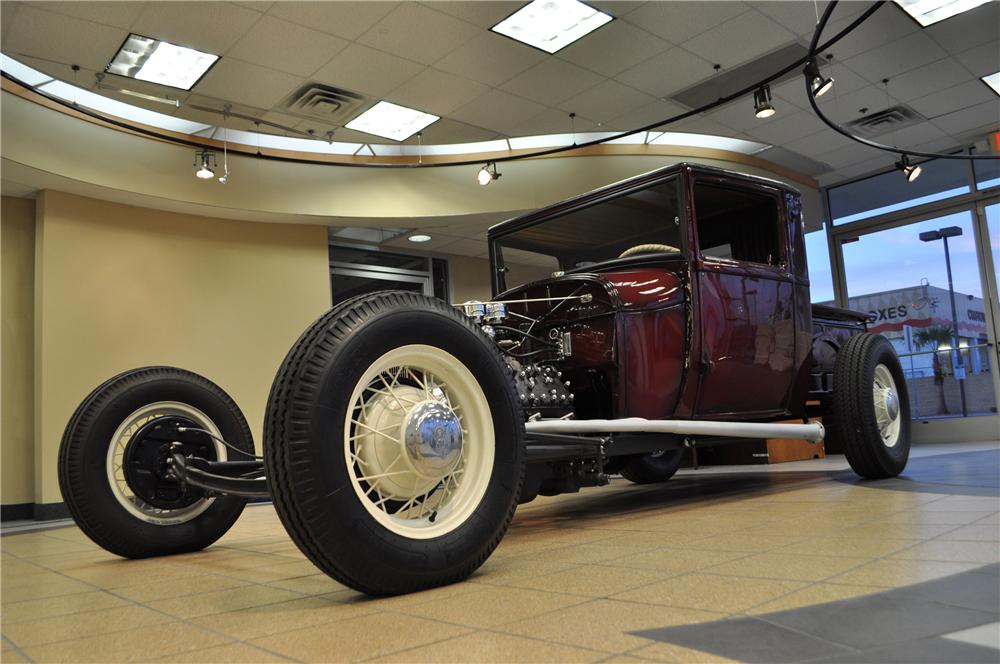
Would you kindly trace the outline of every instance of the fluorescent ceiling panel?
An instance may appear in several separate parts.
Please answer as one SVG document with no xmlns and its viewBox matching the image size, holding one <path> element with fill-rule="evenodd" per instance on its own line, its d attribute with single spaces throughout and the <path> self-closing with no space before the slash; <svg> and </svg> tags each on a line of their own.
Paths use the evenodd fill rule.
<svg viewBox="0 0 1000 664">
<path fill-rule="evenodd" d="M 574 42 L 612 20 L 611 16 L 577 0 L 534 0 L 509 17 L 492 27 L 492 31 L 502 34 L 551 54 Z"/>
<path fill-rule="evenodd" d="M 994 90 L 1000 96 L 1000 72 L 996 73 L 981 77 L 981 80 Z"/>
<path fill-rule="evenodd" d="M 346 124 L 346 128 L 398 141 L 403 141 L 438 120 L 439 116 L 426 113 L 384 101 L 380 101 L 374 106 Z"/>
<path fill-rule="evenodd" d="M 986 3 L 991 0 L 895 0 L 896 3 L 922 26 L 925 27 L 970 10 Z"/>
<path fill-rule="evenodd" d="M 220 57 L 220 56 L 131 33 L 105 71 L 114 74 L 185 90 L 190 90 Z"/>
</svg>

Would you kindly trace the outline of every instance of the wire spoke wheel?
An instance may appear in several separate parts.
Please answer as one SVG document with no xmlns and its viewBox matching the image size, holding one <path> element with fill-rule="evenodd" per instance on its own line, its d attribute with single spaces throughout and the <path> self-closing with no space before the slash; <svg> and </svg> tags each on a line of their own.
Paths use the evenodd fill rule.
<svg viewBox="0 0 1000 664">
<path fill-rule="evenodd" d="M 873 397 L 876 419 L 883 443 L 888 447 L 892 447 L 896 445 L 899 439 L 900 429 L 900 410 L 898 393 L 895 382 L 888 368 L 883 364 L 879 364 L 875 367 L 873 386 Z"/>
<path fill-rule="evenodd" d="M 274 380 L 265 421 L 264 463 L 276 511 L 298 548 L 325 573 L 350 587 L 373 595 L 393 595 L 465 580 L 490 556 L 509 526 L 522 488 L 525 453 L 524 417 L 515 388 L 513 372 L 490 338 L 466 316 L 445 302 L 412 293 L 393 291 L 362 295 L 337 305 L 306 330 L 289 352 Z"/>
<path fill-rule="evenodd" d="M 409 537 L 426 538 L 448 533 L 468 518 L 485 492 L 493 462 L 494 434 L 487 399 L 472 373 L 447 351 L 428 345 L 408 345 L 392 350 L 375 361 L 357 383 L 345 423 L 345 453 L 353 487 L 369 513 L 388 529 Z"/>
<path fill-rule="evenodd" d="M 182 417 L 191 421 L 199 428 L 209 431 L 216 436 L 221 437 L 221 432 L 213 421 L 201 411 L 191 405 L 173 401 L 164 401 L 146 405 L 134 411 L 124 419 L 112 436 L 107 455 L 106 466 L 109 485 L 116 500 L 128 511 L 138 518 L 155 525 L 171 525 L 183 523 L 195 518 L 206 510 L 214 502 L 214 497 L 201 497 L 189 505 L 175 509 L 163 509 L 147 502 L 134 492 L 127 476 L 126 453 L 138 433 L 151 422 L 164 417 Z M 215 460 L 223 461 L 227 459 L 225 447 L 213 440 Z M 148 472 L 153 469 L 139 469 L 139 472 Z"/>
</svg>

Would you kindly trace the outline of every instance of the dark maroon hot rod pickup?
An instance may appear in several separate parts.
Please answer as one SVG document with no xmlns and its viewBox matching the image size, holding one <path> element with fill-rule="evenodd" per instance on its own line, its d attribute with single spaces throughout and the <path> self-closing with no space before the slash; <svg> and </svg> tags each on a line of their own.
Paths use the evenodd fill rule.
<svg viewBox="0 0 1000 664">
<path fill-rule="evenodd" d="M 301 335 L 277 373 L 268 401 L 262 458 L 254 456 L 253 440 L 240 410 L 219 387 L 197 374 L 170 367 L 137 368 L 108 380 L 84 400 L 67 427 L 60 454 L 60 482 L 67 504 L 80 527 L 102 547 L 128 558 L 198 550 L 220 538 L 238 517 L 248 496 L 270 496 L 282 522 L 300 549 L 328 575 L 369 594 L 397 594 L 462 580 L 482 564 L 501 540 L 519 502 L 607 483 L 612 473 L 637 483 L 663 482 L 677 471 L 685 447 L 719 445 L 750 438 L 797 438 L 816 442 L 835 434 L 852 468 L 864 478 L 887 478 L 902 472 L 909 452 L 909 404 L 901 367 L 888 340 L 865 331 L 865 315 L 810 303 L 800 195 L 780 182 L 684 163 L 645 174 L 502 223 L 489 231 L 493 299 L 455 305 L 405 292 L 383 292 L 353 298 L 334 307 Z"/>
</svg>

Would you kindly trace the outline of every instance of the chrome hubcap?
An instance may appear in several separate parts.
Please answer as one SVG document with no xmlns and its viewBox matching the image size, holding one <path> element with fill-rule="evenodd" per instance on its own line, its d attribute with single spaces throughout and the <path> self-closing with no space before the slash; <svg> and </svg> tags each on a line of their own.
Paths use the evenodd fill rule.
<svg viewBox="0 0 1000 664">
<path fill-rule="evenodd" d="M 412 408 L 403 425 L 403 438 L 405 446 L 407 464 L 419 475 L 431 479 L 441 479 L 455 468 L 461 458 L 463 442 L 463 433 L 461 423 L 455 413 L 447 404 L 436 401 L 426 401 Z"/>
<path fill-rule="evenodd" d="M 887 447 L 894 447 L 899 439 L 901 423 L 900 421 L 901 407 L 896 385 L 891 373 L 885 365 L 880 364 L 875 367 L 873 386 L 873 397 L 876 420 L 882 442 Z"/>
</svg>

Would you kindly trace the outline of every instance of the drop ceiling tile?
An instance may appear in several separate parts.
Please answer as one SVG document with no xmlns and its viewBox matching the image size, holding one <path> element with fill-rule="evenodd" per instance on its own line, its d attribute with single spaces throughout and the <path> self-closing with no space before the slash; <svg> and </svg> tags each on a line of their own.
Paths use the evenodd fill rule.
<svg viewBox="0 0 1000 664">
<path fill-rule="evenodd" d="M 417 74 L 425 68 L 423 65 L 355 43 L 339 53 L 327 64 L 313 74 L 312 78 L 316 81 L 377 97 L 383 96 Z"/>
<path fill-rule="evenodd" d="M 646 126 L 650 124 L 671 118 L 686 111 L 686 108 L 672 102 L 659 100 L 655 100 L 651 103 L 634 109 L 614 118 L 605 124 L 606 126 L 599 129 L 612 129 L 622 131 L 626 131 Z M 656 131 L 674 131 L 674 125 L 664 125 L 656 129 Z"/>
<path fill-rule="evenodd" d="M 896 7 L 891 2 L 887 2 L 868 18 L 829 49 L 841 60 L 866 52 L 906 36 L 920 31 L 920 26 L 904 12 Z M 835 19 L 829 23 L 822 36 L 824 42 L 830 39 L 859 17 L 853 15 L 840 18 L 835 10 Z M 812 38 L 814 29 L 810 28 L 800 36 Z M 841 3 L 838 8 L 844 5 L 853 3 Z"/>
<path fill-rule="evenodd" d="M 806 1 L 777 1 L 769 0 L 748 3 L 756 10 L 772 19 L 797 35 L 811 34 L 817 23 L 817 12 L 814 3 Z M 868 8 L 868 4 L 860 2 L 841 2 L 837 7 L 834 14 L 834 20 L 841 20 L 845 18 L 855 16 Z"/>
<path fill-rule="evenodd" d="M 264 1 L 247 0 L 245 1 L 239 1 L 234 3 L 243 7 L 264 13 L 268 11 L 276 2 Z"/>
<path fill-rule="evenodd" d="M 885 87 L 878 85 L 869 85 L 869 86 L 844 95 L 839 95 L 827 101 L 832 92 L 825 95 L 820 99 L 820 107 L 826 115 L 836 122 L 848 122 L 859 118 L 863 115 L 883 110 L 900 102 L 894 98 L 886 95 Z M 862 109 L 867 109 L 863 114 Z"/>
<path fill-rule="evenodd" d="M 903 101 L 908 101 L 940 91 L 952 86 L 956 83 L 969 78 L 968 72 L 954 58 L 948 57 L 895 77 L 890 80 L 889 87 L 892 96 Z"/>
<path fill-rule="evenodd" d="M 994 41 L 962 52 L 954 57 L 971 73 L 973 77 L 978 78 L 1000 71 L 1000 41 Z"/>
<path fill-rule="evenodd" d="M 983 103 L 992 102 L 996 103 L 997 113 L 995 119 L 1000 125 L 1000 98 L 987 85 L 977 80 L 971 80 L 912 101 L 909 105 L 929 119 L 935 119 L 940 116 Z"/>
<path fill-rule="evenodd" d="M 194 88 L 197 93 L 259 108 L 268 109 L 273 107 L 304 81 L 301 77 L 233 59 L 224 59 L 217 63 Z"/>
<path fill-rule="evenodd" d="M 473 37 L 482 30 L 475 26 L 419 4 L 404 3 L 392 11 L 358 39 L 359 42 L 374 48 L 426 64 L 431 64 Z"/>
<path fill-rule="evenodd" d="M 201 95 L 191 94 L 184 104 L 173 113 L 174 116 L 209 125 L 221 127 L 224 122 L 229 129 L 245 131 L 257 131 L 253 120 L 242 117 L 230 117 L 227 121 L 223 115 L 206 109 L 215 109 L 221 111 L 228 102 L 224 100 Z M 262 109 L 240 105 L 234 105 L 232 110 L 242 116 L 253 118 L 261 117 L 266 113 Z"/>
<path fill-rule="evenodd" d="M 709 60 L 727 67 L 734 67 L 795 40 L 796 35 L 758 12 L 748 12 L 731 19 L 683 43 L 685 49 L 704 59 Z"/>
<path fill-rule="evenodd" d="M 5 43 L 8 37 L 8 31 L 19 8 L 15 3 L 8 3 L 0 14 L 0 43 L 6 45 Z"/>
<path fill-rule="evenodd" d="M 472 125 L 447 118 L 442 118 L 424 129 L 420 141 L 426 145 L 438 145 L 476 142 L 492 140 L 498 136 L 496 131 Z M 414 136 L 407 140 L 406 144 L 418 144 L 417 138 Z"/>
<path fill-rule="evenodd" d="M 488 87 L 480 83 L 431 68 L 427 68 L 391 92 L 387 97 L 388 101 L 442 116 L 446 115 L 457 108 L 466 104 L 487 91 Z"/>
<path fill-rule="evenodd" d="M 568 112 L 574 112 L 580 115 L 592 118 L 599 122 L 606 122 L 624 113 L 647 105 L 657 100 L 653 97 L 616 81 L 608 79 L 560 104 L 560 108 Z"/>
<path fill-rule="evenodd" d="M 827 130 L 798 139 L 784 143 L 783 148 L 811 158 L 817 155 L 854 144 L 851 140 L 831 130 Z"/>
<path fill-rule="evenodd" d="M 829 166 L 807 156 L 779 147 L 775 147 L 757 154 L 756 156 L 799 173 L 813 177 L 830 170 Z M 810 220 L 806 219 L 806 225 L 810 227 Z"/>
<path fill-rule="evenodd" d="M 491 90 L 450 114 L 452 118 L 477 126 L 495 130 L 499 133 L 511 135 L 514 128 L 545 110 L 545 107 L 523 98 L 498 90 Z"/>
<path fill-rule="evenodd" d="M 288 128 L 296 128 L 297 125 L 302 122 L 302 118 L 284 113 L 272 111 L 267 111 L 262 117 L 262 119 L 281 125 Z"/>
<path fill-rule="evenodd" d="M 592 87 L 603 80 L 599 75 L 557 58 L 547 58 L 537 65 L 513 78 L 500 87 L 504 90 L 550 106 L 559 104 L 567 99 Z"/>
<path fill-rule="evenodd" d="M 948 137 L 941 129 L 930 122 L 924 122 L 919 124 L 896 131 L 889 135 L 893 145 L 905 148 L 910 147 L 936 140 L 944 139 Z M 997 119 L 1000 121 L 1000 107 L 998 107 Z"/>
<path fill-rule="evenodd" d="M 625 15 L 624 20 L 673 43 L 678 44 L 750 10 L 746 3 L 719 0 L 711 2 L 684 1 L 658 2 L 648 2 Z"/>
<path fill-rule="evenodd" d="M 519 0 L 513 1 L 477 0 L 472 1 L 464 0 L 452 1 L 424 2 L 423 4 L 431 8 L 485 29 L 489 29 L 523 7 L 525 3 Z"/>
<path fill-rule="evenodd" d="M 675 47 L 617 75 L 614 79 L 659 98 L 664 97 L 683 89 L 714 74 L 712 63 L 698 57 L 683 49 Z"/>
<path fill-rule="evenodd" d="M 756 117 L 753 102 L 752 96 L 746 96 L 737 100 L 724 105 L 706 113 L 707 117 L 727 126 L 743 131 L 749 130 L 767 122 Z M 775 106 L 780 112 L 781 104 L 775 100 Z M 781 116 L 776 115 L 775 119 Z"/>
<path fill-rule="evenodd" d="M 950 136 L 959 137 L 965 137 L 976 134 L 981 131 L 995 131 L 1000 120 L 1000 96 L 995 99 L 934 118 L 934 125 Z"/>
<path fill-rule="evenodd" d="M 484 32 L 470 40 L 435 63 L 435 68 L 465 77 L 492 86 L 497 86 L 549 57 L 543 51 L 525 47 L 510 39 L 491 32 Z"/>
<path fill-rule="evenodd" d="M 3 46 L 4 51 L 13 55 L 24 54 L 47 60 L 66 63 L 75 63 L 90 70 L 102 71 L 129 34 L 124 29 L 96 24 L 69 16 L 40 10 L 22 5 L 18 10 L 8 31 L 8 37 Z"/>
<path fill-rule="evenodd" d="M 566 111 L 550 108 L 535 116 L 523 123 L 513 128 L 511 136 L 529 136 L 553 134 L 570 134 L 574 127 L 577 132 L 591 131 L 598 121 L 578 114 L 572 123 Z"/>
<path fill-rule="evenodd" d="M 1000 2 L 988 2 L 987 3 L 925 28 L 926 33 L 947 51 L 956 53 L 1000 39 Z"/>
<path fill-rule="evenodd" d="M 947 55 L 941 47 L 924 33 L 915 33 L 846 60 L 844 64 L 875 84 L 885 78 L 890 78 L 890 90 L 892 78 L 941 59 Z"/>
<path fill-rule="evenodd" d="M 211 2 L 149 2 L 133 24 L 132 31 L 147 36 L 219 55 L 223 54 L 238 41 L 261 17 L 260 13 L 231 3 Z"/>
<path fill-rule="evenodd" d="M 228 52 L 226 56 L 304 77 L 309 76 L 347 46 L 348 42 L 340 38 L 320 32 L 271 16 L 263 16 L 237 44 Z"/>
<path fill-rule="evenodd" d="M 667 127 L 660 128 L 665 131 L 706 134 L 712 135 L 745 138 L 746 136 L 741 132 L 733 128 L 701 115 L 697 115 L 690 118 L 676 122 Z"/>
<path fill-rule="evenodd" d="M 828 164 L 835 169 L 845 168 L 870 159 L 878 152 L 876 149 L 856 143 L 852 143 L 828 152 L 815 155 L 814 159 Z"/>
<path fill-rule="evenodd" d="M 301 25 L 351 40 L 355 39 L 367 31 L 399 4 L 395 2 L 374 2 L 361 0 L 340 2 L 286 1 L 276 2 L 268 13 Z"/>
<path fill-rule="evenodd" d="M 828 129 L 826 125 L 815 116 L 811 110 L 804 110 L 786 114 L 780 110 L 777 114 L 769 120 L 746 130 L 747 134 L 755 140 L 777 146 L 782 146 L 790 142 Z"/>
<path fill-rule="evenodd" d="M 629 13 L 643 6 L 647 2 L 634 0 L 591 0 L 586 3 L 596 8 L 607 14 L 617 18 L 625 17 Z"/>
<path fill-rule="evenodd" d="M 598 73 L 611 77 L 654 56 L 667 50 L 671 45 L 665 41 L 624 21 L 612 21 L 558 52 L 558 57 Z"/>
<path fill-rule="evenodd" d="M 96 89 L 96 75 L 104 70 L 104 64 L 97 68 L 82 66 L 78 72 L 73 71 L 71 65 L 54 62 L 47 58 L 42 59 L 19 54 L 14 59 L 28 66 L 53 78 L 71 83 L 75 81 L 78 86 L 85 89 Z M 143 83 L 146 87 L 140 91 L 149 92 L 150 94 L 163 95 L 169 90 L 169 96 L 174 97 L 174 90 L 124 77 L 109 76 L 105 77 L 105 84 L 111 87 L 129 87 L 133 89 L 139 89 L 131 83 Z"/>
<path fill-rule="evenodd" d="M 85 2 L 73 1 L 46 1 L 42 2 L 25 2 L 21 4 L 44 10 L 72 16 L 97 23 L 124 29 L 128 29 L 139 15 L 146 3 L 127 1 L 89 1 Z"/>
</svg>

